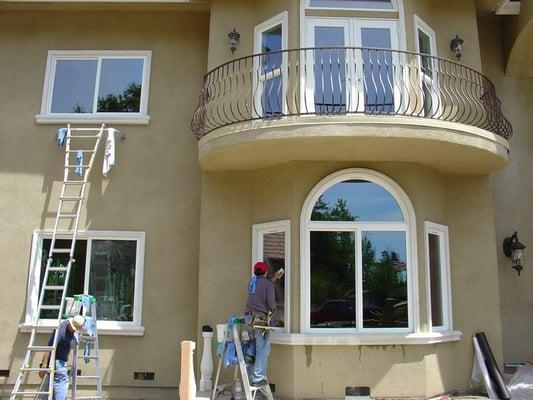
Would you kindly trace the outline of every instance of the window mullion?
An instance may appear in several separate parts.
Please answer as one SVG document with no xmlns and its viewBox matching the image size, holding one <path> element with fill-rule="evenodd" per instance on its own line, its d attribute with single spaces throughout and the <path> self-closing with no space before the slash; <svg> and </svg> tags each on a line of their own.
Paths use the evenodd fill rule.
<svg viewBox="0 0 533 400">
<path fill-rule="evenodd" d="M 355 240 L 356 249 L 355 260 L 356 264 L 355 283 L 356 309 L 356 331 L 361 331 L 363 327 L 363 278 L 362 267 L 363 269 L 362 260 L 362 239 L 361 230 L 357 229 L 355 233 L 356 242 Z"/>
<path fill-rule="evenodd" d="M 98 59 L 96 75 L 94 93 L 93 106 L 92 113 L 97 113 L 97 107 L 99 91 L 101 73 L 102 57 L 99 57 Z"/>
</svg>

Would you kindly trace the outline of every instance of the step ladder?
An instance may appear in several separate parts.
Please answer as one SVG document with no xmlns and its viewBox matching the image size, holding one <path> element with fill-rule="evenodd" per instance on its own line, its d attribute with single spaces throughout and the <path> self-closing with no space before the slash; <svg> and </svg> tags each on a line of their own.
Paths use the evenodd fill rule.
<svg viewBox="0 0 533 400">
<path fill-rule="evenodd" d="M 226 332 L 223 347 L 226 350 L 226 342 L 232 340 L 235 346 L 237 355 L 238 363 L 235 367 L 233 381 L 226 384 L 218 385 L 219 381 L 221 368 L 224 361 L 224 351 L 219 357 L 218 365 L 215 378 L 211 400 L 215 400 L 222 391 L 233 384 L 238 378 L 239 373 L 246 400 L 255 400 L 257 393 L 262 393 L 267 400 L 274 400 L 274 398 L 269 383 L 259 386 L 250 385 L 246 364 L 240 339 L 239 326 L 243 329 L 245 323 L 243 318 L 237 318 L 232 327 L 231 332 Z"/>
<path fill-rule="evenodd" d="M 78 336 L 77 344 L 74 348 L 74 352 L 72 366 L 72 371 L 71 400 L 103 400 L 103 395 L 100 368 L 99 349 L 97 328 L 96 299 L 90 295 L 76 295 L 74 298 L 73 311 L 69 316 L 80 314 L 86 318 L 86 323 L 83 330 Z M 92 366 L 92 368 L 84 368 L 85 371 L 89 370 L 91 371 L 82 375 L 78 375 L 78 367 L 80 364 L 85 367 Z M 78 391 L 78 385 L 82 384 L 84 392 L 92 392 L 87 395 L 79 396 Z M 78 305 L 81 305 L 81 309 L 78 309 Z M 80 363 L 82 359 L 84 363 Z"/>
<path fill-rule="evenodd" d="M 16 400 L 20 398 L 37 397 L 53 399 L 53 384 L 48 385 L 48 390 L 43 392 L 41 388 L 35 389 L 35 383 L 31 378 L 41 371 L 49 374 L 49 382 L 53 383 L 55 371 L 56 349 L 58 339 L 56 328 L 52 345 L 48 346 L 48 339 L 45 345 L 37 343 L 38 338 L 37 331 L 40 325 L 39 320 L 44 318 L 56 320 L 53 327 L 58 328 L 64 316 L 63 314 L 72 264 L 75 263 L 74 255 L 81 211 L 86 192 L 86 186 L 105 127 L 103 123 L 99 128 L 72 128 L 67 126 L 64 138 L 60 141 L 60 145 L 65 144 L 64 175 L 54 227 L 43 279 L 41 285 L 36 318 L 32 325 L 29 342 L 22 365 L 18 373 L 14 387 L 11 393 L 10 400 Z M 49 366 L 36 366 L 44 353 L 49 353 Z M 63 239 L 71 242 L 69 247 L 59 247 L 57 241 Z"/>
</svg>

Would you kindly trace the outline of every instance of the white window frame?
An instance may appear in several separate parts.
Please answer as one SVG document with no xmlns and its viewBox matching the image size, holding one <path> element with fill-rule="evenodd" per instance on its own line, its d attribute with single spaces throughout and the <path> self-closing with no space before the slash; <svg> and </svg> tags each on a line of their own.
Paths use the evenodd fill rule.
<svg viewBox="0 0 533 400">
<path fill-rule="evenodd" d="M 285 236 L 285 272 L 284 277 L 285 281 L 284 302 L 284 328 L 273 328 L 276 333 L 290 333 L 290 278 L 291 274 L 290 261 L 290 220 L 280 220 L 264 223 L 254 224 L 252 228 L 252 264 L 251 275 L 253 275 L 253 265 L 257 262 L 264 261 L 263 246 L 263 239 L 265 234 L 273 233 L 284 232 Z"/>
<path fill-rule="evenodd" d="M 414 209 L 407 195 L 399 185 L 390 178 L 379 172 L 372 170 L 360 168 L 353 168 L 338 171 L 324 178 L 314 187 L 305 200 L 300 219 L 301 234 L 300 238 L 301 260 L 300 278 L 301 282 L 300 311 L 300 327 L 301 333 L 314 333 L 334 336 L 349 333 L 355 336 L 369 334 L 391 334 L 420 332 L 419 314 L 418 275 L 416 241 L 416 218 Z M 362 285 L 362 262 L 357 254 L 361 254 L 361 248 L 357 249 L 356 258 L 357 267 L 356 272 L 356 280 L 357 328 L 311 328 L 310 323 L 310 231 L 323 230 L 327 231 L 336 230 L 355 232 L 357 245 L 361 243 L 359 235 L 365 230 L 378 231 L 406 231 L 407 294 L 409 322 L 407 328 L 363 328 L 362 323 L 362 296 L 360 296 Z M 314 206 L 321 194 L 334 185 L 349 179 L 361 179 L 377 184 L 389 192 L 399 204 L 404 218 L 403 222 L 372 223 L 364 222 L 311 221 L 311 214 Z"/>
<path fill-rule="evenodd" d="M 428 326 L 428 330 L 437 332 L 453 330 L 453 321 L 451 289 L 451 273 L 449 249 L 449 235 L 447 226 L 428 221 L 424 221 L 425 260 L 426 288 L 426 302 Z M 433 234 L 439 237 L 439 243 L 441 283 L 443 323 L 443 326 L 438 326 L 434 327 L 432 323 L 431 306 L 431 289 L 430 270 L 429 247 L 429 234 Z"/>
<path fill-rule="evenodd" d="M 145 233 L 133 231 L 78 231 L 77 240 L 87 240 L 86 268 L 85 273 L 84 292 L 88 291 L 90 271 L 91 240 L 125 240 L 137 242 L 136 251 L 134 298 L 133 321 L 108 321 L 98 320 L 97 325 L 99 333 L 108 334 L 141 335 L 145 332 L 142 323 L 142 307 L 143 285 L 145 240 Z M 30 267 L 28 279 L 25 321 L 21 328 L 27 328 L 35 324 L 36 315 L 39 297 L 39 286 L 42 256 L 43 239 L 51 239 L 53 231 L 34 230 L 32 238 L 32 247 L 30 261 Z M 37 324 L 45 331 L 55 327 L 56 319 L 40 319 Z M 58 234 L 56 239 L 71 239 L 67 236 Z"/>
<path fill-rule="evenodd" d="M 442 103 L 439 98 L 440 94 L 440 89 L 437 72 L 439 70 L 433 67 L 433 77 L 426 76 L 422 71 L 422 57 L 417 57 L 417 61 L 419 70 L 420 71 L 419 78 L 420 91 L 423 93 L 423 82 L 432 88 L 431 92 L 432 102 L 431 114 L 438 117 L 442 111 Z M 435 31 L 421 18 L 415 14 L 413 16 L 414 35 L 415 43 L 415 49 L 417 53 L 422 53 L 419 44 L 419 30 L 429 37 L 431 51 L 429 55 L 433 57 L 437 57 L 437 44 Z"/>
<path fill-rule="evenodd" d="M 35 116 L 37 123 L 54 123 L 65 122 L 86 123 L 105 122 L 131 124 L 147 124 L 150 119 L 148 112 L 149 87 L 151 64 L 151 50 L 78 50 L 49 50 L 47 60 L 40 114 Z M 135 113 L 131 112 L 122 112 L 110 113 L 96 112 L 96 106 L 98 99 L 99 82 L 102 59 L 142 59 L 143 63 L 142 86 L 139 112 Z M 97 60 L 97 66 L 92 113 L 52 113 L 51 110 L 54 84 L 57 60 Z"/>
<path fill-rule="evenodd" d="M 288 81 L 287 71 L 288 61 L 288 53 L 283 51 L 281 64 L 280 68 L 270 73 L 263 75 L 253 74 L 253 83 L 254 103 L 256 106 L 253 110 L 253 114 L 255 118 L 264 118 L 261 100 L 263 92 L 264 82 L 280 75 L 282 76 L 282 84 L 281 113 L 287 114 L 287 106 L 286 97 Z M 259 24 L 254 27 L 254 54 L 258 54 L 262 53 L 262 34 L 267 31 L 281 24 L 282 36 L 282 47 L 281 51 L 288 50 L 288 11 L 285 10 L 278 14 Z M 260 57 L 256 56 L 254 59 L 253 71 L 261 71 Z"/>
</svg>

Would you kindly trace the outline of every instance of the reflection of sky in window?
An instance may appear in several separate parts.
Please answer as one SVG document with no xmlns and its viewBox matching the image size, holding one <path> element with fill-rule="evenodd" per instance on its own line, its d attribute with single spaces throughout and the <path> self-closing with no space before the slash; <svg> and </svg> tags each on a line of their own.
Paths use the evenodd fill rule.
<svg viewBox="0 0 533 400">
<path fill-rule="evenodd" d="M 262 33 L 262 46 L 261 51 L 262 53 L 271 52 L 276 52 L 282 50 L 282 27 L 283 26 L 279 25 L 271 29 Z M 273 69 L 279 68 L 281 65 L 282 54 L 278 52 L 278 53 L 263 56 L 262 58 L 263 72 L 269 72 Z"/>
<path fill-rule="evenodd" d="M 390 252 L 395 251 L 400 259 L 398 261 L 406 262 L 406 243 L 405 232 L 375 232 L 364 231 L 363 234 L 365 238 L 369 239 L 375 252 L 375 261 L 380 261 L 382 252 L 385 251 Z"/>
<path fill-rule="evenodd" d="M 351 214 L 356 217 L 357 221 L 403 221 L 404 219 L 399 205 L 390 193 L 380 186 L 371 182 L 359 180 L 352 180 L 336 184 L 327 190 L 322 196 L 322 200 L 326 202 L 331 207 L 335 205 L 338 199 L 342 199 L 346 201 L 346 205 Z"/>
<path fill-rule="evenodd" d="M 111 94 L 117 96 L 122 94 L 132 82 L 138 85 L 142 85 L 143 59 L 103 59 L 102 62 L 99 89 L 99 99 Z"/>
<path fill-rule="evenodd" d="M 311 0 L 309 6 L 312 7 L 342 8 L 365 9 L 393 9 L 392 1 L 388 0 Z"/>
<path fill-rule="evenodd" d="M 93 103 L 97 64 L 97 60 L 58 60 L 56 64 L 51 110 L 52 113 L 72 113 L 76 112 L 91 113 L 93 110 Z"/>
</svg>

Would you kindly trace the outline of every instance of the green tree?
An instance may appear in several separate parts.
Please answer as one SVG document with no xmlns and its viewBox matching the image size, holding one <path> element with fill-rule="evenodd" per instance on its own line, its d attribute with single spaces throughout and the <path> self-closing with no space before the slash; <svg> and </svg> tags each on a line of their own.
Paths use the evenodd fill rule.
<svg viewBox="0 0 533 400">
<path fill-rule="evenodd" d="M 139 112 L 140 108 L 140 99 L 142 86 L 132 81 L 128 86 L 120 95 L 109 94 L 98 99 L 98 112 Z"/>
</svg>

